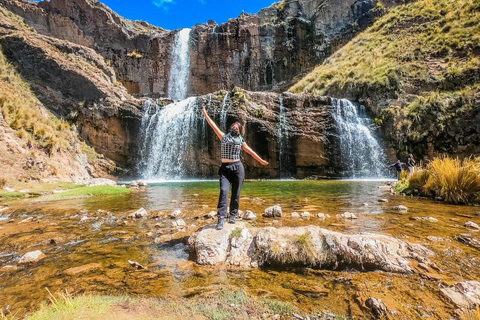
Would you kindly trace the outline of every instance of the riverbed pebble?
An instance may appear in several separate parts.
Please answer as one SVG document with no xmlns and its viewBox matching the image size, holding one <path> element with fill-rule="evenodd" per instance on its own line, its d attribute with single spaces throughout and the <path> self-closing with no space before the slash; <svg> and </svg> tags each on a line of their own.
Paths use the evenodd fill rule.
<svg viewBox="0 0 480 320">
<path fill-rule="evenodd" d="M 463 225 L 466 227 L 471 228 L 476 230 L 480 230 L 480 226 L 472 221 L 468 221 Z"/>
<path fill-rule="evenodd" d="M 137 269 L 138 270 L 145 269 L 144 266 L 137 262 L 136 261 L 128 260 L 128 261 L 130 265 L 131 266 Z"/>
<path fill-rule="evenodd" d="M 304 211 L 301 215 L 301 218 L 306 220 L 310 219 L 311 215 L 310 212 L 305 211 L 305 213 Z"/>
<path fill-rule="evenodd" d="M 20 264 L 28 264 L 35 263 L 45 258 L 46 256 L 42 251 L 38 250 L 34 251 L 32 251 L 27 253 L 22 256 L 18 262 Z"/>
<path fill-rule="evenodd" d="M 280 205 L 275 205 L 265 209 L 264 217 L 282 217 L 283 213 L 282 214 L 282 209 Z"/>
<path fill-rule="evenodd" d="M 243 217 L 244 220 L 253 220 L 257 219 L 257 214 L 249 210 L 246 210 L 245 215 Z"/>
<path fill-rule="evenodd" d="M 394 210 L 402 212 L 407 212 L 408 210 L 409 209 L 405 206 L 403 205 L 397 205 L 399 206 L 394 206 L 393 205 L 392 210 Z"/>
<path fill-rule="evenodd" d="M 0 268 L 0 272 L 8 272 L 6 273 L 11 272 L 18 270 L 18 267 L 16 266 L 10 265 L 6 265 Z"/>
<path fill-rule="evenodd" d="M 349 212 L 345 212 L 345 213 L 338 215 L 341 217 L 345 219 L 357 219 L 357 216 L 353 213 Z"/>
<path fill-rule="evenodd" d="M 134 212 L 129 214 L 128 217 L 131 218 L 143 218 L 148 216 L 148 212 L 143 207 Z"/>
<path fill-rule="evenodd" d="M 410 218 L 411 220 L 420 221 L 437 222 L 438 222 L 438 219 L 434 218 L 435 217 L 431 217 L 427 216 L 429 217 L 414 217 Z"/>
<path fill-rule="evenodd" d="M 322 213 L 319 213 L 315 216 L 318 218 L 324 220 L 331 217 L 330 216 L 330 215 Z"/>
<path fill-rule="evenodd" d="M 382 198 L 383 199 L 378 199 L 378 202 L 384 203 L 388 202 L 388 199 Z"/>
<path fill-rule="evenodd" d="M 179 215 L 180 217 L 181 211 L 182 210 L 176 210 L 174 211 L 168 216 L 172 219 L 174 219 L 178 217 Z"/>
<path fill-rule="evenodd" d="M 185 228 L 186 226 L 186 224 L 184 220 L 182 219 L 178 219 L 173 222 L 173 226 L 177 228 Z"/>
<path fill-rule="evenodd" d="M 297 212 L 291 212 L 290 215 L 292 218 L 300 218 L 300 214 Z"/>
<path fill-rule="evenodd" d="M 33 221 L 33 217 L 29 217 L 27 218 L 26 218 L 19 222 L 19 224 L 28 223 Z"/>
<path fill-rule="evenodd" d="M 208 218 L 211 219 L 215 219 L 217 216 L 217 212 L 215 211 L 210 211 L 207 215 Z"/>
</svg>

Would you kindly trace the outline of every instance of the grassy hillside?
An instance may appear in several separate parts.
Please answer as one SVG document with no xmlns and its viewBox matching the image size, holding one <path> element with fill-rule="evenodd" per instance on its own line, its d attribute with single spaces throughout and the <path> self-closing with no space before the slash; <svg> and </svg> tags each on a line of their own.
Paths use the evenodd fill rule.
<svg viewBox="0 0 480 320">
<path fill-rule="evenodd" d="M 431 156 L 436 153 L 466 154 L 480 151 L 480 0 L 422 0 L 394 8 L 371 27 L 359 35 L 290 89 L 290 91 L 351 98 L 367 104 L 377 117 L 377 124 L 382 125 L 388 139 L 397 150 Z"/>
</svg>

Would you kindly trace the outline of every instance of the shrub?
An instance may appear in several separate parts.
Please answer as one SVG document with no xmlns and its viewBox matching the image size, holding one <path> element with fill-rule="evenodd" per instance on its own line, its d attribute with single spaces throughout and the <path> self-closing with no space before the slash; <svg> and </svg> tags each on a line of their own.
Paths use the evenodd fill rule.
<svg viewBox="0 0 480 320">
<path fill-rule="evenodd" d="M 480 198 L 480 158 L 469 158 L 462 160 L 458 158 L 451 158 L 446 157 L 434 159 L 427 167 L 428 177 L 426 184 L 423 187 L 424 191 L 442 197 L 445 201 L 456 204 L 462 203 L 467 204 L 472 203 Z"/>
</svg>

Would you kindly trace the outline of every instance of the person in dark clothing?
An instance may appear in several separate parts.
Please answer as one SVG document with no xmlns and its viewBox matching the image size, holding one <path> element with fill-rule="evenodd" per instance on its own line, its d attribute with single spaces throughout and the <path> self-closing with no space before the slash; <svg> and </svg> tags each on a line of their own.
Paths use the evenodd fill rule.
<svg viewBox="0 0 480 320">
<path fill-rule="evenodd" d="M 243 165 L 240 159 L 241 150 L 245 151 L 249 154 L 262 165 L 268 165 L 268 162 L 260 158 L 246 143 L 242 135 L 243 131 L 243 127 L 238 121 L 231 125 L 227 134 L 223 133 L 208 115 L 204 106 L 202 112 L 208 123 L 212 128 L 217 136 L 221 141 L 221 158 L 222 163 L 219 170 L 220 182 L 220 190 L 219 199 L 217 207 L 218 217 L 217 230 L 223 229 L 226 219 L 228 204 L 228 195 L 231 184 L 232 188 L 230 203 L 230 208 L 229 223 L 235 223 L 237 212 L 238 214 L 240 196 L 245 174 Z"/>
<path fill-rule="evenodd" d="M 407 160 L 407 164 L 409 171 L 409 175 L 412 175 L 414 173 L 415 169 L 416 163 L 414 159 L 412 154 L 410 154 Z"/>
<path fill-rule="evenodd" d="M 390 165 L 390 167 L 394 167 L 396 169 L 397 179 L 400 179 L 400 174 L 402 170 L 403 163 L 400 162 L 400 160 L 397 160 L 395 164 Z"/>
</svg>

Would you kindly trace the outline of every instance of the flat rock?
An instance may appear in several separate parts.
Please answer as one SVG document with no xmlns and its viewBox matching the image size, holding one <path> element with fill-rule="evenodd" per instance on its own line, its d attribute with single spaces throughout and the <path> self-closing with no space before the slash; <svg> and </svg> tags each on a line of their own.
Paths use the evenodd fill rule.
<svg viewBox="0 0 480 320">
<path fill-rule="evenodd" d="M 47 256 L 42 252 L 43 251 L 38 250 L 36 251 L 29 252 L 22 256 L 18 262 L 18 264 L 28 264 L 35 263 L 41 260 Z"/>
<path fill-rule="evenodd" d="M 282 217 L 282 209 L 280 205 L 274 205 L 276 206 L 272 206 L 265 209 L 264 217 Z"/>
<path fill-rule="evenodd" d="M 421 245 L 413 244 L 386 235 L 374 234 L 345 234 L 325 229 L 315 226 L 274 228 L 275 227 L 255 228 L 249 228 L 243 223 L 238 223 L 234 225 L 226 224 L 224 230 L 215 230 L 215 225 L 211 225 L 199 230 L 190 237 L 188 241 L 189 247 L 195 257 L 197 263 L 207 265 L 225 264 L 229 266 L 244 267 L 255 267 L 264 265 L 285 266 L 305 266 L 321 269 L 353 269 L 361 271 L 372 271 L 376 270 L 400 273 L 414 273 L 414 268 L 410 265 L 409 260 L 415 260 L 430 265 L 428 257 L 432 252 Z"/>
<path fill-rule="evenodd" d="M 468 221 L 463 225 L 466 227 L 471 228 L 476 230 L 480 230 L 480 226 L 472 221 Z"/>
<path fill-rule="evenodd" d="M 85 273 L 90 271 L 93 270 L 97 269 L 101 267 L 101 264 L 99 263 L 91 263 L 89 264 L 77 267 L 70 268 L 63 271 L 63 275 L 64 274 L 72 276 L 79 274 Z"/>
<path fill-rule="evenodd" d="M 461 309 L 474 307 L 476 305 L 480 305 L 480 281 L 472 280 L 460 282 L 447 288 L 441 288 L 440 290 L 444 297 L 452 303 L 456 307 Z"/>
</svg>

